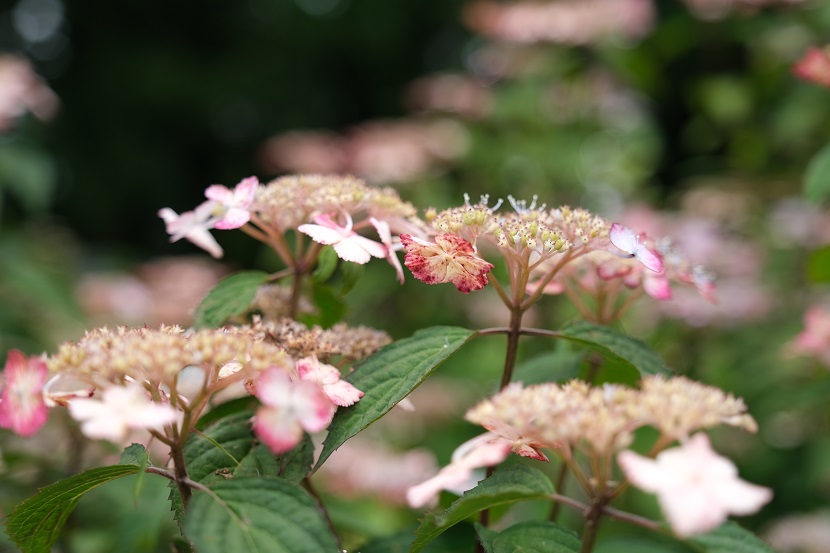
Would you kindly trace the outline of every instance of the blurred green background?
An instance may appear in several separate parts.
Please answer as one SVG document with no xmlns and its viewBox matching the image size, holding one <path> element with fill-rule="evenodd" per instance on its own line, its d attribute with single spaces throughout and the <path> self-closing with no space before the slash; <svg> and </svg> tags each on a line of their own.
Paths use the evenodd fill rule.
<svg viewBox="0 0 830 553">
<path fill-rule="evenodd" d="M 241 233 L 218 233 L 227 258 L 196 273 L 152 264 L 159 256 L 204 255 L 185 241 L 170 245 L 156 210 L 167 205 L 180 213 L 198 205 L 208 184 L 232 185 L 253 173 L 264 182 L 281 174 L 327 167 L 357 173 L 379 185 L 393 185 L 419 208 L 459 205 L 463 194 L 538 198 L 549 206 L 582 205 L 613 219 L 632 216 L 627 206 L 648 204 L 664 219 L 662 230 L 693 248 L 701 244 L 689 221 L 713 228 L 699 261 L 717 271 L 726 294 L 719 309 L 702 315 L 645 305 L 623 321 L 623 329 L 653 345 L 676 370 L 744 397 L 761 425 L 758 437 L 715 432 L 715 447 L 736 460 L 745 479 L 775 488 L 775 502 L 744 524 L 760 532 L 786 516 L 813 512 L 830 504 L 830 374 L 818 362 L 786 354 L 807 307 L 828 301 L 828 212 L 800 200 L 804 168 L 830 137 L 830 89 L 797 79 L 790 70 L 807 48 L 830 42 L 830 3 L 824 1 L 644 0 L 637 5 L 648 12 L 634 28 L 602 11 L 585 21 L 580 40 L 521 42 L 498 34 L 475 16 L 481 5 L 459 0 L 276 0 L 94 3 L 77 0 L 20 0 L 0 3 L 0 49 L 26 58 L 60 100 L 60 109 L 50 121 L 23 114 L 0 135 L 0 354 L 15 346 L 33 354 L 50 350 L 95 324 L 187 322 L 187 312 L 175 320 L 125 304 L 183 296 L 188 287 L 206 291 L 220 274 L 240 267 L 273 268 L 274 259 Z M 368 266 L 364 279 L 348 297 L 349 320 L 385 329 L 398 338 L 430 324 L 497 325 L 503 317 L 491 289 L 461 298 L 452 287 L 427 287 L 409 277 L 402 289 L 383 263 Z M 20 453 L 20 442 L 3 442 L 2 509 L 69 468 L 63 459 L 37 459 L 35 452 Z M 500 370 L 501 343 L 482 341 L 441 370 L 451 380 L 469 379 L 473 367 L 481 396 L 491 388 Z M 440 434 L 392 432 L 384 437 L 402 449 L 427 444 L 444 464 L 453 448 L 477 430 L 460 423 Z M 528 340 L 522 360 L 551 354 L 554 372 L 573 375 L 579 354 Z M 342 508 L 342 524 L 360 538 L 396 529 L 366 522 L 384 511 L 371 502 L 359 518 Z M 556 327 L 576 315 L 562 299 L 550 298 L 532 314 L 537 326 Z M 114 542 L 95 536 L 67 538 L 66 551 L 108 551 Z M 133 279 L 102 300 L 90 275 Z M 750 287 L 759 291 L 738 306 L 727 301 Z M 637 540 L 607 551 L 645 551 Z M 152 551 L 151 545 L 121 545 L 118 551 Z M 79 511 L 77 528 L 101 515 Z M 452 75 L 443 87 L 423 78 Z M 176 279 L 182 288 L 157 292 Z"/>
</svg>

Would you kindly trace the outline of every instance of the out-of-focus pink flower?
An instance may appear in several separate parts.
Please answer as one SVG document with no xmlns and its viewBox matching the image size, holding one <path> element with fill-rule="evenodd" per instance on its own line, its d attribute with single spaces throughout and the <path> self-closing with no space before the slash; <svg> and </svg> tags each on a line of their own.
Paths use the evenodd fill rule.
<svg viewBox="0 0 830 553">
<path fill-rule="evenodd" d="M 223 256 L 223 250 L 210 233 L 209 230 L 215 227 L 216 219 L 214 215 L 219 207 L 218 203 L 208 199 L 194 210 L 179 214 L 169 208 L 161 208 L 157 215 L 165 221 L 167 233 L 171 235 L 170 242 L 175 242 L 184 238 L 211 254 L 215 259 Z"/>
<path fill-rule="evenodd" d="M 253 427 L 256 434 L 274 453 L 279 454 L 290 450 L 300 442 L 304 431 L 317 432 L 326 428 L 331 421 L 337 407 L 328 397 L 318 383 L 306 380 L 295 382 L 285 370 L 274 366 L 260 375 L 256 388 L 256 395 L 264 406 L 255 413 Z"/>
<path fill-rule="evenodd" d="M 47 407 L 44 401 L 43 390 L 46 380 L 48 371 L 44 362 L 36 357 L 28 357 L 20 351 L 15 349 L 8 351 L 8 356 L 4 367 L 5 387 L 0 395 L 0 427 L 6 428 L 22 436 L 30 436 L 34 434 L 45 424 L 47 417 Z"/>
<path fill-rule="evenodd" d="M 627 38 L 640 38 L 652 28 L 654 17 L 654 8 L 651 0 L 570 0 L 548 1 L 531 0 L 506 3 L 482 0 L 471 4 L 465 12 L 465 21 L 474 30 L 494 39 L 518 43 L 551 42 L 570 44 L 583 44 L 595 42 L 610 36 L 619 36 Z"/>
<path fill-rule="evenodd" d="M 51 118 L 57 110 L 59 102 L 56 95 L 34 71 L 27 60 L 11 55 L 1 55 L 0 60 L 0 131 L 9 130 L 14 124 L 16 118 L 29 111 L 42 120 Z"/>
<path fill-rule="evenodd" d="M 451 458 L 450 464 L 441 469 L 436 476 L 418 485 L 411 487 L 407 492 L 407 502 L 413 508 L 419 508 L 429 504 L 434 504 L 441 490 L 449 490 L 460 494 L 476 485 L 479 478 L 475 478 L 474 469 L 496 465 L 505 460 L 510 453 L 512 448 L 511 441 L 490 432 L 478 436 L 464 443 L 455 450 Z"/>
<path fill-rule="evenodd" d="M 123 386 L 112 386 L 103 390 L 101 399 L 71 399 L 68 404 L 70 415 L 81 424 L 81 431 L 89 438 L 106 440 L 119 444 L 123 443 L 129 432 L 135 429 L 144 429 L 161 430 L 164 425 L 175 423 L 181 415 L 169 405 L 163 405 L 153 402 L 142 387 L 136 384 Z"/>
<path fill-rule="evenodd" d="M 618 453 L 618 462 L 626 477 L 636 486 L 648 492 L 656 494 L 664 514 L 675 533 L 682 537 L 707 532 L 721 525 L 730 514 L 747 515 L 755 512 L 772 498 L 772 492 L 767 488 L 751 484 L 739 479 L 736 468 L 730 460 L 720 456 L 713 450 L 706 434 L 698 433 L 681 446 L 663 451 L 652 460 L 628 450 Z"/>
<path fill-rule="evenodd" d="M 630 257 L 636 258 L 647 268 L 657 273 L 663 271 L 663 262 L 659 255 L 644 245 L 636 234 L 629 228 L 615 222 L 611 227 L 609 235 L 612 244 L 624 252 Z"/>
<path fill-rule="evenodd" d="M 249 208 L 253 201 L 259 184 L 257 177 L 253 176 L 240 181 L 233 190 L 221 185 L 210 185 L 205 192 L 205 196 L 210 200 L 216 201 L 222 213 L 221 218 L 214 223 L 214 228 L 225 230 L 239 228 L 250 220 Z"/>
<path fill-rule="evenodd" d="M 435 284 L 451 282 L 463 293 L 479 290 L 488 284 L 487 274 L 493 269 L 493 265 L 477 256 L 471 244 L 459 236 L 448 234 L 437 235 L 434 243 L 414 237 L 408 234 L 401 234 L 401 240 L 407 252 L 404 263 L 413 273 L 416 278 L 428 284 Z"/>
<path fill-rule="evenodd" d="M 819 306 L 809 308 L 804 317 L 804 329 L 790 345 L 791 352 L 815 357 L 830 368 L 830 309 Z"/>
<path fill-rule="evenodd" d="M 487 88 L 469 77 L 456 74 L 443 74 L 418 79 L 409 86 L 407 93 L 407 98 L 410 104 L 416 109 L 424 111 L 440 111 L 459 114 L 467 117 L 478 118 L 487 114 L 492 106 L 492 98 Z"/>
<path fill-rule="evenodd" d="M 346 226 L 342 227 L 332 220 L 329 214 L 319 214 L 312 217 L 316 224 L 304 224 L 297 227 L 299 231 L 309 236 L 316 242 L 332 246 L 339 257 L 344 260 L 360 264 L 366 264 L 372 257 L 383 258 L 387 256 L 386 247 L 382 244 L 359 235 L 352 230 L 353 222 L 351 216 L 346 212 Z"/>
<path fill-rule="evenodd" d="M 271 173 L 285 171 L 296 173 L 323 174 L 331 174 L 348 172 L 344 138 L 328 132 L 307 130 L 290 132 L 268 139 L 262 147 L 260 157 L 263 167 Z"/>
<path fill-rule="evenodd" d="M 811 48 L 807 50 L 802 58 L 795 63 L 792 68 L 794 74 L 803 79 L 813 82 L 822 86 L 830 88 L 830 51 L 830 47 L 826 47 L 825 49 Z"/>
<path fill-rule="evenodd" d="M 296 366 L 300 379 L 319 384 L 328 398 L 337 405 L 343 407 L 352 405 L 362 397 L 363 393 L 348 382 L 341 380 L 340 370 L 331 365 L 320 363 L 316 357 L 307 357 L 297 361 Z"/>
</svg>

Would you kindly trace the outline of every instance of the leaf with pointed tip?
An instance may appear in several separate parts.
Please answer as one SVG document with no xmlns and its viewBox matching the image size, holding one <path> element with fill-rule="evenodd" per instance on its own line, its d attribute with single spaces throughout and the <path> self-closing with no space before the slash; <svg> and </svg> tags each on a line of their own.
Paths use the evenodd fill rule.
<svg viewBox="0 0 830 553">
<path fill-rule="evenodd" d="M 412 336 L 389 344 L 359 364 L 347 380 L 365 394 L 359 402 L 347 408 L 338 409 L 330 426 L 322 451 L 314 468 L 316 471 L 328 457 L 347 440 L 376 421 L 416 388 L 444 361 L 474 335 L 474 331 L 458 327 L 437 326 L 419 330 Z"/>
<path fill-rule="evenodd" d="M 707 533 L 688 538 L 685 542 L 701 553 L 775 553 L 771 546 L 755 535 L 733 522 L 727 522 L 718 528 Z"/>
<path fill-rule="evenodd" d="M 822 148 L 811 160 L 808 165 L 805 175 L 804 190 L 805 197 L 812 202 L 818 203 L 826 199 L 830 196 L 830 143 Z"/>
<path fill-rule="evenodd" d="M 667 374 L 671 372 L 657 354 L 643 342 L 620 333 L 608 327 L 594 324 L 582 320 L 565 325 L 557 334 L 561 337 L 582 344 L 604 355 L 623 362 L 633 367 L 643 376 L 657 374 Z"/>
<path fill-rule="evenodd" d="M 144 446 L 134 442 L 123 451 L 118 464 L 135 465 L 139 467 L 134 487 L 134 501 L 138 501 L 144 480 L 145 470 L 150 464 L 149 456 Z"/>
<path fill-rule="evenodd" d="M 223 278 L 208 294 L 197 307 L 194 324 L 195 328 L 215 328 L 221 326 L 229 319 L 248 310 L 259 286 L 265 283 L 269 276 L 266 272 L 259 271 L 240 271 Z"/>
<path fill-rule="evenodd" d="M 137 473 L 140 469 L 136 464 L 120 464 L 118 465 L 95 468 L 73 476 L 41 489 L 37 494 L 16 506 L 6 519 L 6 527 L 8 535 L 18 546 L 23 553 L 50 553 L 52 545 L 57 539 L 63 526 L 82 495 L 96 487 L 112 480 Z"/>
<path fill-rule="evenodd" d="M 543 522 L 527 522 L 514 525 L 499 533 L 492 539 L 492 553 L 529 553 L 533 552 L 558 553 L 578 553 L 581 549 L 581 541 L 575 533 L 552 522 Z"/>
<path fill-rule="evenodd" d="M 480 542 L 483 548 L 486 553 L 493 553 L 493 541 L 498 534 L 499 533 L 486 527 L 478 522 L 475 522 L 474 526 Z"/>
<path fill-rule="evenodd" d="M 266 478 L 236 478 L 210 485 L 210 492 L 195 490 L 188 507 L 184 523 L 184 534 L 200 553 L 339 553 L 339 548 L 325 520 L 312 497 L 300 487 L 283 480 Z"/>
<path fill-rule="evenodd" d="M 478 485 L 467 492 L 442 513 L 427 513 L 420 525 L 415 531 L 416 538 L 412 545 L 411 553 L 419 552 L 438 536 L 452 526 L 483 510 L 523 500 L 545 498 L 554 493 L 554 488 L 549 478 L 541 471 L 525 465 L 512 465 L 499 468 L 489 477 L 481 481 Z"/>
</svg>

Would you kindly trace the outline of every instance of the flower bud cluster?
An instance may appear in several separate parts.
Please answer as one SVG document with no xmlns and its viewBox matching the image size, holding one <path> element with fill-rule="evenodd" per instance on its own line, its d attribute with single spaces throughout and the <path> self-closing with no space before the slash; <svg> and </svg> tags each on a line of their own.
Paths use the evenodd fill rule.
<svg viewBox="0 0 830 553">
<path fill-rule="evenodd" d="M 651 426 L 659 430 L 665 438 L 685 440 L 693 431 L 723 424 L 734 426 L 753 432 L 758 428 L 742 401 L 716 388 L 697 383 L 683 377 L 650 376 L 643 379 L 639 389 L 610 384 L 600 387 L 592 387 L 581 381 L 572 381 L 562 385 L 551 383 L 523 387 L 519 384 L 512 384 L 491 398 L 480 403 L 467 412 L 466 419 L 493 431 L 501 427 L 511 427 L 514 433 L 566 454 L 572 447 L 594 455 L 607 455 L 625 447 L 631 442 L 633 431 L 642 426 Z"/>
<path fill-rule="evenodd" d="M 293 229 L 311 220 L 314 214 L 344 212 L 354 217 L 361 213 L 384 220 L 392 219 L 403 224 L 407 223 L 418 226 L 415 208 L 407 202 L 402 201 L 394 189 L 369 187 L 363 180 L 350 176 L 318 175 L 294 175 L 279 178 L 259 187 L 251 209 L 264 224 L 282 232 Z"/>
</svg>

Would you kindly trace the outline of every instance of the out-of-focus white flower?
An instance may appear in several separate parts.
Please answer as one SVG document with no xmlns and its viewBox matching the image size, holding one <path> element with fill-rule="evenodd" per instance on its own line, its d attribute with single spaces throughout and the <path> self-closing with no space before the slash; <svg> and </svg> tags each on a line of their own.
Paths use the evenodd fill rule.
<svg viewBox="0 0 830 553">
<path fill-rule="evenodd" d="M 496 465 L 505 460 L 512 450 L 512 441 L 489 432 L 478 436 L 460 445 L 453 453 L 450 464 L 441 469 L 438 474 L 430 479 L 407 490 L 407 502 L 413 508 L 419 508 L 429 504 L 435 503 L 441 490 L 449 490 L 460 494 L 475 486 L 480 477 L 475 474 L 475 469 Z"/>
<path fill-rule="evenodd" d="M 659 453 L 655 459 L 650 459 L 628 450 L 619 453 L 617 459 L 626 477 L 636 486 L 648 492 L 656 494 L 664 514 L 675 533 L 682 536 L 704 533 L 721 525 L 730 514 L 747 515 L 755 512 L 773 497 L 770 489 L 748 483 L 738 478 L 737 469 L 731 461 L 719 455 L 712 449 L 707 434 L 699 433 L 690 438 L 685 444 Z"/>
<path fill-rule="evenodd" d="M 170 242 L 175 242 L 184 238 L 206 251 L 216 258 L 222 257 L 223 253 L 222 249 L 210 233 L 210 229 L 215 228 L 216 218 L 214 214 L 220 206 L 216 201 L 208 200 L 194 210 L 179 214 L 169 208 L 159 209 L 158 216 L 163 219 L 166 225 L 166 231 L 171 235 Z"/>
<path fill-rule="evenodd" d="M 330 215 L 320 214 L 313 217 L 316 224 L 301 224 L 297 229 L 319 243 L 333 246 L 334 250 L 341 259 L 360 264 L 365 264 L 373 257 L 384 258 L 388 255 L 386 247 L 382 244 L 359 235 L 352 228 L 353 222 L 351 217 L 346 213 L 346 226 L 342 227 L 332 220 Z"/>
<path fill-rule="evenodd" d="M 101 399 L 72 399 L 68 404 L 70 415 L 81 423 L 81 430 L 87 437 L 95 439 L 104 439 L 118 444 L 122 443 L 132 429 L 146 429 L 161 430 L 163 426 L 178 421 L 180 414 L 170 406 L 154 403 L 140 385 L 132 384 L 125 386 L 112 386 L 103 391 Z"/>
</svg>

